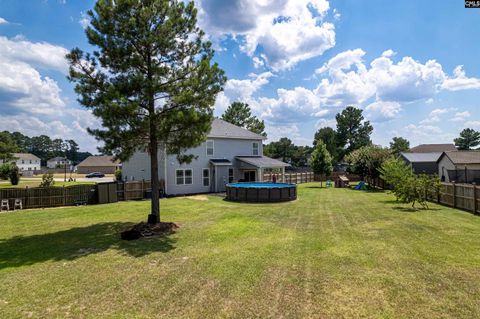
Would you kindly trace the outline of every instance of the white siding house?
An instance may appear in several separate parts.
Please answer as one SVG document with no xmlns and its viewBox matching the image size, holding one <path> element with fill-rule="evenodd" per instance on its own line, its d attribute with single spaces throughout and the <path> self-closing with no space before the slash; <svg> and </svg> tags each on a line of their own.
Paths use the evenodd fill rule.
<svg viewBox="0 0 480 319">
<path fill-rule="evenodd" d="M 65 166 L 69 167 L 72 165 L 72 161 L 64 157 L 54 157 L 56 158 L 52 158 L 47 161 L 47 167 L 52 169 L 60 167 L 61 168 L 65 167 Z"/>
<path fill-rule="evenodd" d="M 261 181 L 264 169 L 276 168 L 283 169 L 289 164 L 263 156 L 263 143 L 264 137 L 219 119 L 214 119 L 211 130 L 206 141 L 197 147 L 188 150 L 186 154 L 192 154 L 197 158 L 188 164 L 180 164 L 175 155 L 167 155 L 161 146 L 159 153 L 159 179 L 165 181 L 165 193 L 171 195 L 216 192 L 223 192 L 227 183 L 237 181 Z M 150 180 L 150 158 L 147 152 L 137 151 L 129 160 L 123 163 L 122 174 L 125 180 Z"/>
<path fill-rule="evenodd" d="M 480 151 L 455 151 L 453 152 L 444 152 L 438 160 L 438 173 L 442 181 L 448 182 L 469 183 L 480 183 Z"/>
<path fill-rule="evenodd" d="M 8 162 L 10 162 L 15 163 L 17 167 L 18 167 L 20 171 L 35 171 L 40 170 L 41 164 L 41 159 L 36 156 L 32 154 L 28 153 L 14 153 L 13 156 L 14 159 Z"/>
</svg>

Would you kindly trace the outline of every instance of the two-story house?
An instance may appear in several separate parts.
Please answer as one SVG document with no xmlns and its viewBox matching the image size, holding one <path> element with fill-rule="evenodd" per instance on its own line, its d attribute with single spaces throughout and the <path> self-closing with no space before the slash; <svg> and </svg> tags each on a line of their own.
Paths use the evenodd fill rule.
<svg viewBox="0 0 480 319">
<path fill-rule="evenodd" d="M 268 157 L 263 156 L 263 147 L 262 142 L 266 138 L 220 119 L 214 119 L 206 141 L 197 147 L 190 149 L 185 153 L 197 156 L 190 164 L 180 164 L 175 155 L 166 154 L 164 147 L 159 152 L 159 179 L 164 181 L 166 194 L 171 195 L 217 192 L 225 192 L 225 184 L 237 181 L 262 181 L 263 173 L 266 169 L 279 169 L 283 171 L 288 164 Z M 150 180 L 150 158 L 147 152 L 137 151 L 129 160 L 123 163 L 122 172 L 125 180 Z"/>
<path fill-rule="evenodd" d="M 56 157 L 49 159 L 47 162 L 47 167 L 52 169 L 57 168 L 64 168 L 65 166 L 68 168 L 72 165 L 72 161 L 64 157 Z"/>
<path fill-rule="evenodd" d="M 19 170 L 23 172 L 26 171 L 31 171 L 33 172 L 41 169 L 41 159 L 36 156 L 32 154 L 28 153 L 13 153 L 13 160 L 9 161 L 10 162 L 15 163 Z"/>
</svg>

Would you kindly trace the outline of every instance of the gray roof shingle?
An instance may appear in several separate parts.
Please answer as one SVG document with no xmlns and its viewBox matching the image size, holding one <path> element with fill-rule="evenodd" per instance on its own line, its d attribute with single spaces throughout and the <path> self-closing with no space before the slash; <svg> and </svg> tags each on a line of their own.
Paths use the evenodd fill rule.
<svg viewBox="0 0 480 319">
<path fill-rule="evenodd" d="M 480 164 L 480 151 L 457 151 L 453 152 L 445 152 L 444 154 L 455 164 Z"/>
<path fill-rule="evenodd" d="M 221 119 L 215 118 L 212 123 L 212 127 L 208 137 L 215 138 L 226 138 L 243 139 L 264 140 L 265 137 L 245 129 L 232 124 Z"/>
<path fill-rule="evenodd" d="M 38 157 L 30 153 L 13 153 L 13 157 L 16 159 L 23 160 L 41 160 Z"/>
<path fill-rule="evenodd" d="M 90 156 L 84 160 L 80 163 L 77 165 L 81 167 L 84 166 L 93 167 L 97 166 L 98 167 L 115 166 L 119 166 L 120 162 L 119 161 L 115 161 L 113 160 L 113 156 Z"/>
<path fill-rule="evenodd" d="M 411 163 L 426 162 L 437 162 L 440 157 L 442 154 L 441 152 L 427 153 L 410 153 L 402 152 L 401 155 L 407 160 Z"/>
<path fill-rule="evenodd" d="M 455 151 L 457 150 L 454 144 L 421 144 L 419 145 L 414 147 L 410 149 L 410 153 L 431 153 L 440 152 Z"/>
<path fill-rule="evenodd" d="M 237 156 L 236 159 L 241 161 L 259 168 L 269 168 L 286 167 L 290 165 L 281 161 L 264 156 Z"/>
<path fill-rule="evenodd" d="M 59 161 L 68 160 L 67 158 L 63 157 L 55 157 L 50 159 L 46 162 L 56 161 Z"/>
</svg>

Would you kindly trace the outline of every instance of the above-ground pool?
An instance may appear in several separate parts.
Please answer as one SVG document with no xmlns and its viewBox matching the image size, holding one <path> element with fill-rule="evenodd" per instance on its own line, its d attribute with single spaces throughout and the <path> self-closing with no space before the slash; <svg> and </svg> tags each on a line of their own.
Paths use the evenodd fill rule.
<svg viewBox="0 0 480 319">
<path fill-rule="evenodd" d="M 226 199 L 231 201 L 248 202 L 278 202 L 295 200 L 297 197 L 296 184 L 276 183 L 261 183 L 263 182 L 255 183 L 249 182 L 247 183 L 234 183 L 226 185 Z"/>
</svg>

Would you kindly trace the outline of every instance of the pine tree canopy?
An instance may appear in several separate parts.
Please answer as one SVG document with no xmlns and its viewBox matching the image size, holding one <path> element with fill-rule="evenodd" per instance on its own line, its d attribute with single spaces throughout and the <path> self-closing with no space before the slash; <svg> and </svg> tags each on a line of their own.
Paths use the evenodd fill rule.
<svg viewBox="0 0 480 319">
<path fill-rule="evenodd" d="M 67 57 L 71 65 L 69 79 L 77 84 L 75 89 L 79 96 L 79 103 L 92 110 L 93 114 L 101 119 L 103 128 L 88 131 L 104 143 L 101 152 L 112 153 L 122 160 L 129 158 L 135 150 L 142 148 L 148 150 L 153 139 L 167 146 L 169 153 L 178 154 L 201 143 L 210 129 L 214 104 L 216 96 L 221 90 L 226 79 L 222 70 L 211 62 L 214 53 L 209 42 L 204 40 L 204 32 L 197 27 L 197 11 L 192 2 L 186 4 L 180 1 L 150 0 L 99 0 L 96 4 L 94 10 L 88 12 L 92 24 L 86 29 L 87 40 L 96 49 L 91 53 L 85 53 L 76 47 Z"/>
<path fill-rule="evenodd" d="M 228 122 L 233 124 L 247 129 L 250 131 L 266 137 L 265 126 L 264 121 L 257 118 L 256 116 L 252 115 L 250 106 L 246 103 L 238 102 L 234 102 L 228 106 L 228 107 L 222 115 L 222 119 Z"/>
</svg>

